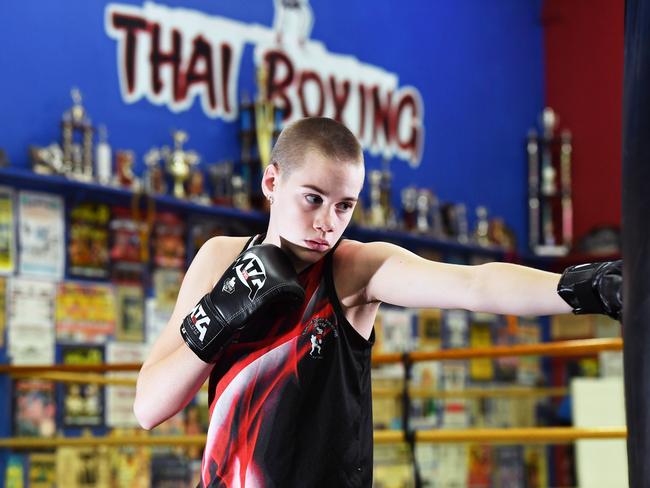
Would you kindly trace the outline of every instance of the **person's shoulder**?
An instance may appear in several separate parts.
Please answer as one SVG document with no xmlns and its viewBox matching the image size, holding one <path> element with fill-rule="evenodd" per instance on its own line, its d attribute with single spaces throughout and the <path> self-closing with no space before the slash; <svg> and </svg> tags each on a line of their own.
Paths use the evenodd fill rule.
<svg viewBox="0 0 650 488">
<path fill-rule="evenodd" d="M 250 237 L 214 236 L 203 243 L 196 255 L 194 260 L 200 263 L 210 263 L 213 265 L 222 262 L 230 263 L 244 248 Z M 219 269 L 221 266 L 217 266 Z"/>
<path fill-rule="evenodd" d="M 377 246 L 381 247 L 385 243 L 375 242 L 365 242 L 349 239 L 342 239 L 335 250 L 334 258 L 334 266 L 339 269 L 346 270 L 346 275 L 353 275 L 359 278 L 363 281 L 367 280 L 372 272 L 372 265 L 373 257 L 377 252 Z"/>
<path fill-rule="evenodd" d="M 350 239 L 342 239 L 334 252 L 337 259 L 351 259 L 355 260 L 372 258 L 378 255 L 387 255 L 399 248 L 393 244 L 381 241 L 363 242 Z"/>
<path fill-rule="evenodd" d="M 211 282 L 219 278 L 225 270 L 240 253 L 243 249 L 250 237 L 238 237 L 219 235 L 209 239 L 201 246 L 193 260 L 192 264 L 190 268 L 203 275 Z"/>
<path fill-rule="evenodd" d="M 357 253 L 362 252 L 364 247 L 368 244 L 363 242 L 345 238 L 340 240 L 334 251 L 334 259 L 339 260 L 350 259 Z"/>
<path fill-rule="evenodd" d="M 210 238 L 202 245 L 199 252 L 208 253 L 212 254 L 217 253 L 220 255 L 235 251 L 237 255 L 242 251 L 245 245 L 252 236 L 237 237 L 233 236 L 219 235 Z"/>
</svg>

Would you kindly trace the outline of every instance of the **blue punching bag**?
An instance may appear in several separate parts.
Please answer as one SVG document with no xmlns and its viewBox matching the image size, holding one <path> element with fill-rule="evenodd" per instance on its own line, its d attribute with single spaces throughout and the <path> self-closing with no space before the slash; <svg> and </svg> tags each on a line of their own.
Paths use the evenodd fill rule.
<svg viewBox="0 0 650 488">
<path fill-rule="evenodd" d="M 628 468 L 630 488 L 650 488 L 650 2 L 646 0 L 627 0 L 625 16 L 625 39 L 623 101 L 623 127 L 622 208 L 624 273 L 623 296 L 624 302 L 623 317 L 624 361 L 627 425 L 628 429 Z"/>
</svg>

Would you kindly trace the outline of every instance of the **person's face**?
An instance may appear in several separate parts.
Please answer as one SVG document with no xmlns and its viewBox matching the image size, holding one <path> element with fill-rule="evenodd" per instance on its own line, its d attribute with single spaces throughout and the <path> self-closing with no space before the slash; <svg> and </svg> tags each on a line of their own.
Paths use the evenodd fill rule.
<svg viewBox="0 0 650 488">
<path fill-rule="evenodd" d="M 281 170 L 274 166 L 268 168 L 265 177 L 265 194 L 273 196 L 269 228 L 269 239 L 277 240 L 301 261 L 311 263 L 323 257 L 339 239 L 350 221 L 364 181 L 364 168 L 362 163 L 331 161 L 316 152 L 308 151 L 301 166 L 293 169 L 286 177 L 280 174 Z M 271 182 L 269 172 L 274 175 Z"/>
</svg>

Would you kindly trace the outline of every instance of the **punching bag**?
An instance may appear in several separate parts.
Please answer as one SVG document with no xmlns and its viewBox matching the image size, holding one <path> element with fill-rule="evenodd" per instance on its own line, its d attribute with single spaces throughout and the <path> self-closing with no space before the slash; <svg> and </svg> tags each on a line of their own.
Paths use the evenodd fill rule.
<svg viewBox="0 0 650 488">
<path fill-rule="evenodd" d="M 625 15 L 625 40 L 623 98 L 622 210 L 624 277 L 623 292 L 624 305 L 623 312 L 624 366 L 628 437 L 627 444 L 629 483 L 632 488 L 650 488 L 650 3 L 646 0 L 627 0 Z"/>
</svg>

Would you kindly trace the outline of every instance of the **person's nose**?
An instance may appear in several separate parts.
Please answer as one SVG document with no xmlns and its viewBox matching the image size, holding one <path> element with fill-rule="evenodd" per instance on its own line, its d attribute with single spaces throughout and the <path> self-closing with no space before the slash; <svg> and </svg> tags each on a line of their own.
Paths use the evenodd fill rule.
<svg viewBox="0 0 650 488">
<path fill-rule="evenodd" d="M 315 229 L 324 233 L 332 232 L 334 229 L 334 219 L 333 210 L 326 206 L 322 206 L 319 210 L 314 221 L 314 227 Z"/>
</svg>

